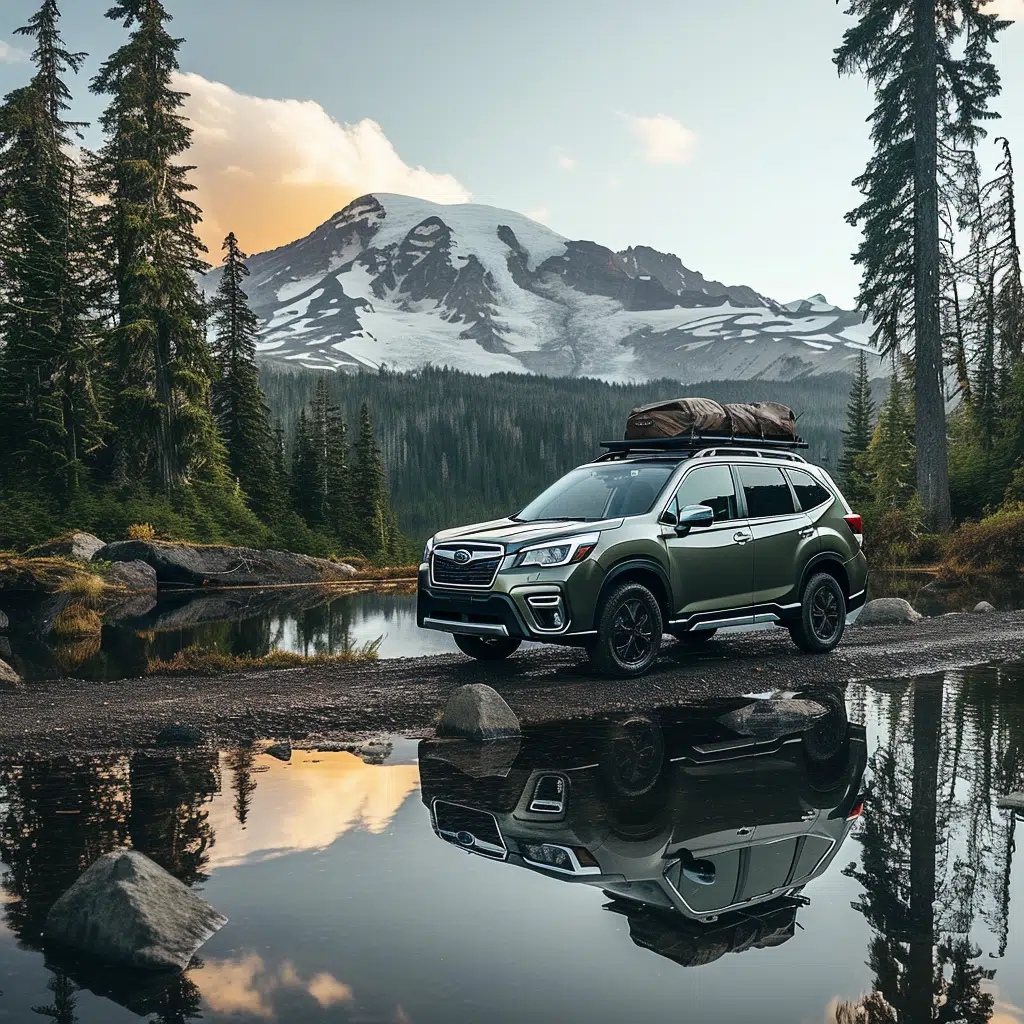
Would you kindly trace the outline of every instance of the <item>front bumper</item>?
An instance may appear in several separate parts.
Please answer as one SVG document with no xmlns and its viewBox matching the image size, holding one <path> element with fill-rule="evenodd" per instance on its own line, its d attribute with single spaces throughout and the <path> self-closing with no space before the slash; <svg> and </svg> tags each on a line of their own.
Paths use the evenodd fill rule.
<svg viewBox="0 0 1024 1024">
<path fill-rule="evenodd" d="M 487 637 L 503 637 L 549 643 L 578 644 L 587 636 L 592 622 L 583 615 L 593 611 L 585 596 L 594 587 L 589 577 L 597 568 L 584 563 L 542 573 L 536 571 L 500 573 L 492 589 L 485 591 L 462 590 L 437 586 L 431 583 L 427 564 L 420 565 L 417 598 L 417 624 L 422 628 Z"/>
</svg>

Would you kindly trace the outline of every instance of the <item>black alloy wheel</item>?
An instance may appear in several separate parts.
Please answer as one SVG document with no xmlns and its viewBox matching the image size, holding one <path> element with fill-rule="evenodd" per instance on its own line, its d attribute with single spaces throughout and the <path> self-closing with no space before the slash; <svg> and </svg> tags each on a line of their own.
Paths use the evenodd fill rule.
<svg viewBox="0 0 1024 1024">
<path fill-rule="evenodd" d="M 800 618 L 788 627 L 794 642 L 804 651 L 810 653 L 824 653 L 833 649 L 841 639 L 845 628 L 846 616 L 845 596 L 837 580 L 828 573 L 818 573 L 809 580 L 805 588 L 800 610 Z"/>
<path fill-rule="evenodd" d="M 597 638 L 589 648 L 595 667 L 603 674 L 622 677 L 638 676 L 649 669 L 659 653 L 663 631 L 663 619 L 658 602 L 650 590 L 638 583 L 625 583 L 615 589 L 604 603 L 598 618 Z"/>
</svg>

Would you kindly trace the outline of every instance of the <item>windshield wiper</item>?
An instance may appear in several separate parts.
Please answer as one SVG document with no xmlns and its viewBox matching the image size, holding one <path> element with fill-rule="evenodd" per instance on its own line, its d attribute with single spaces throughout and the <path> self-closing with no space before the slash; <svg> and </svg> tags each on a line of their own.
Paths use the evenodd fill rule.
<svg viewBox="0 0 1024 1024">
<path fill-rule="evenodd" d="M 519 522 L 530 523 L 561 522 L 585 522 L 600 521 L 600 517 L 567 516 L 561 517 L 547 517 L 531 520 L 515 520 Z"/>
</svg>

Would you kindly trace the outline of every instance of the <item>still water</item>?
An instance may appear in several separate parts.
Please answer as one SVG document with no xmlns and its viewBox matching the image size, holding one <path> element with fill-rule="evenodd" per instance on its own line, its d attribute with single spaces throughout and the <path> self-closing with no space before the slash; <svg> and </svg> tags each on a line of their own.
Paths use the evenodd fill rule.
<svg viewBox="0 0 1024 1024">
<path fill-rule="evenodd" d="M 380 658 L 413 657 L 458 651 L 449 635 L 416 628 L 416 597 L 412 593 L 362 592 L 339 595 L 296 588 L 279 590 L 245 590 L 210 592 L 163 592 L 153 607 L 103 626 L 102 634 L 60 643 L 34 636 L 33 620 L 22 611 L 23 626 L 0 638 L 0 656 L 11 663 L 28 680 L 68 676 L 85 679 L 115 679 L 143 675 L 150 659 L 169 659 L 186 647 L 197 645 L 230 654 L 260 656 L 281 649 L 305 654 L 334 653 L 380 640 Z M 971 609 L 978 601 L 987 600 L 1000 611 L 1024 607 L 1024 587 L 1019 580 L 981 579 L 959 587 L 945 588 L 920 573 L 875 573 L 871 579 L 869 597 L 896 596 L 906 598 L 926 616 Z M 7 609 L 13 619 L 18 609 Z"/>
<path fill-rule="evenodd" d="M 287 764 L 253 748 L 136 753 L 127 756 L 0 765 L 0 853 L 4 917 L 0 930 L 0 1020 L 100 1024 L 135 1021 L 338 1022 L 708 1021 L 825 1024 L 1024 1021 L 1024 868 L 1015 852 L 1016 815 L 997 807 L 998 795 L 1024 787 L 1024 668 L 1003 665 L 914 680 L 859 684 L 819 695 L 829 713 L 812 726 L 785 705 L 741 700 L 532 730 L 509 748 L 397 739 L 371 764 L 350 753 L 296 750 Z M 52 902 L 96 856 L 124 844 L 135 845 L 195 889 L 230 918 L 183 976 L 170 980 L 104 976 L 41 946 L 40 927 Z"/>
</svg>

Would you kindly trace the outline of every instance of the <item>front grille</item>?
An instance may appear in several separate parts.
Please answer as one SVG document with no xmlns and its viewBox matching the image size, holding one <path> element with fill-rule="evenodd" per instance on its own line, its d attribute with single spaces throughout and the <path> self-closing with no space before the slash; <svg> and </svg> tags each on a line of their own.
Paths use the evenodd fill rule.
<svg viewBox="0 0 1024 1024">
<path fill-rule="evenodd" d="M 440 800 L 434 802 L 435 825 L 441 838 L 460 847 L 489 856 L 503 859 L 508 853 L 494 814 Z"/>
<path fill-rule="evenodd" d="M 487 589 L 491 587 L 497 574 L 503 554 L 502 549 L 473 545 L 436 549 L 431 558 L 431 578 L 433 583 L 442 586 L 479 589 Z M 459 561 L 455 556 L 464 554 L 469 556 L 469 561 Z"/>
</svg>

